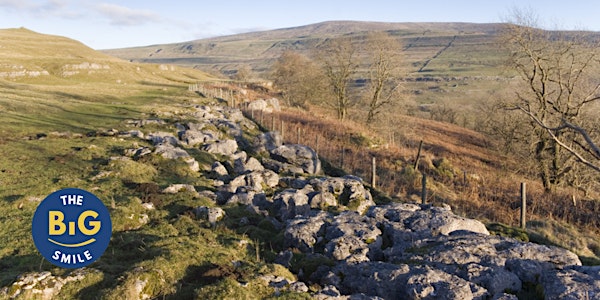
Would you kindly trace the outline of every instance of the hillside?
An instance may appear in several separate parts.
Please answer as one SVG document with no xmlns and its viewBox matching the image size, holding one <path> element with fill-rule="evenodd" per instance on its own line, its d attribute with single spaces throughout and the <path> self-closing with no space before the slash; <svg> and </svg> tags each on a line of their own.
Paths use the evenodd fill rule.
<svg viewBox="0 0 600 300">
<path fill-rule="evenodd" d="M 292 50 L 307 54 L 316 46 L 328 38 L 344 35 L 351 36 L 359 40 L 368 32 L 377 31 L 386 31 L 400 40 L 405 48 L 401 50 L 406 53 L 406 65 L 410 67 L 409 74 L 422 69 L 419 76 L 430 75 L 441 75 L 452 76 L 459 72 L 464 76 L 474 75 L 479 76 L 487 74 L 490 68 L 495 71 L 498 66 L 497 47 L 494 46 L 494 36 L 500 28 L 500 24 L 440 23 L 388 23 L 341 21 L 333 21 L 297 27 L 203 39 L 189 42 L 124 49 L 105 50 L 102 52 L 126 59 L 143 62 L 170 63 L 220 71 L 226 74 L 237 70 L 241 64 L 249 64 L 257 73 L 265 72 L 276 58 L 285 50 Z M 447 47 L 444 54 L 438 52 Z M 470 54 L 465 55 L 466 48 Z M 436 62 L 431 61 L 435 56 Z"/>
<path fill-rule="evenodd" d="M 90 48 L 79 42 L 64 37 L 48 35 L 37 33 L 24 28 L 17 29 L 6 29 L 0 30 L 0 79 L 23 82 L 60 84 L 64 83 L 70 86 L 73 82 L 82 83 L 90 82 L 97 83 L 102 82 L 126 84 L 136 84 L 144 80 L 160 82 L 187 82 L 194 79 L 204 79 L 208 76 L 200 72 L 194 72 L 187 69 L 178 69 L 174 66 L 168 65 L 146 65 L 136 64 L 101 53 Z"/>
<path fill-rule="evenodd" d="M 214 78 L 201 71 L 169 65 L 138 64 L 129 62 L 100 53 L 76 41 L 63 37 L 42 34 L 22 28 L 0 30 L 0 94 L 0 133 L 3 140 L 33 134 L 42 126 L 49 130 L 69 130 L 83 133 L 87 130 L 92 130 L 101 124 L 108 127 L 111 123 L 106 121 L 119 122 L 123 117 L 143 112 L 141 106 L 147 101 L 154 101 L 140 96 L 159 95 L 170 89 L 184 87 L 187 83 Z"/>
<path fill-rule="evenodd" d="M 232 75 L 239 69 L 250 66 L 256 77 L 269 78 L 269 73 L 273 64 L 283 51 L 290 50 L 310 56 L 315 47 L 329 38 L 343 35 L 352 37 L 359 47 L 366 34 L 373 31 L 385 31 L 397 38 L 402 46 L 402 68 L 404 75 L 402 88 L 403 98 L 418 105 L 449 105 L 458 111 L 468 124 L 473 123 L 472 116 L 479 102 L 490 97 L 490 92 L 506 86 L 506 80 L 512 76 L 506 72 L 504 65 L 506 57 L 497 45 L 497 36 L 501 28 L 501 24 L 446 23 L 390 23 L 339 21 L 333 21 L 298 27 L 226 36 L 172 44 L 123 49 L 104 50 L 103 52 L 121 58 L 138 62 L 167 63 L 191 67 L 213 73 Z M 357 79 L 367 74 L 359 74 Z M 366 55 L 359 51 L 358 55 Z"/>
</svg>

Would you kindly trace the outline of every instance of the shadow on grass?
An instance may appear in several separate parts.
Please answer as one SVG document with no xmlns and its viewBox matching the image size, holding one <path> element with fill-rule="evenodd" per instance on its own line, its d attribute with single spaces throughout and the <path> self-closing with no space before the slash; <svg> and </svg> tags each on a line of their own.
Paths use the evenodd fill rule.
<svg viewBox="0 0 600 300">
<path fill-rule="evenodd" d="M 238 281 L 244 277 L 240 272 L 230 265 L 219 265 L 212 263 L 207 263 L 200 265 L 192 265 L 187 268 L 184 277 L 179 282 L 178 292 L 165 296 L 166 299 L 194 299 L 196 295 L 196 289 L 203 286 L 214 284 L 226 278 L 230 278 Z"/>
<path fill-rule="evenodd" d="M 148 246 L 159 239 L 158 236 L 143 234 L 133 231 L 119 232 L 113 233 L 110 244 L 101 258 L 89 267 L 95 268 L 103 272 L 103 280 L 96 284 L 87 287 L 81 290 L 77 294 L 77 298 L 82 299 L 97 299 L 99 296 L 99 291 L 105 289 L 113 287 L 118 283 L 119 279 L 126 271 L 130 270 L 137 264 L 143 261 L 152 259 L 160 255 L 164 255 L 165 250 L 158 247 L 154 247 Z"/>
<path fill-rule="evenodd" d="M 3 200 L 7 202 L 12 203 L 18 200 L 23 198 L 26 195 L 21 195 L 18 194 L 14 195 L 10 195 L 3 197 Z"/>
<path fill-rule="evenodd" d="M 18 276 L 26 272 L 35 272 L 52 270 L 53 266 L 44 259 L 40 254 L 18 255 L 17 253 L 13 253 L 13 255 L 9 255 L 0 259 L 0 287 L 7 286 L 15 281 Z M 14 251 L 18 253 L 18 250 Z"/>
</svg>

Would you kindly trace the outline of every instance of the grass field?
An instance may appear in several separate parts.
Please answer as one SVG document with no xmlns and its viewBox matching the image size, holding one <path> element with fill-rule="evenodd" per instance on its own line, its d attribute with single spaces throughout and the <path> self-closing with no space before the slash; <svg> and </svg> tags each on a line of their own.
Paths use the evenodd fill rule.
<svg viewBox="0 0 600 300">
<path fill-rule="evenodd" d="M 267 298 L 274 292 L 258 277 L 262 274 L 278 275 L 293 279 L 293 275 L 286 270 L 264 262 L 256 250 L 256 234 L 272 237 L 277 233 L 259 231 L 255 234 L 238 229 L 237 221 L 249 213 L 228 210 L 232 223 L 216 228 L 195 219 L 191 209 L 201 205 L 213 205 L 209 200 L 189 193 L 169 194 L 159 192 L 172 183 L 192 184 L 199 190 L 215 190 L 210 182 L 196 172 L 191 172 L 186 162 L 166 160 L 158 156 L 137 160 L 116 160 L 111 158 L 123 156 L 125 149 L 151 145 L 146 140 L 114 134 L 138 129 L 146 134 L 156 131 L 176 131 L 173 123 L 192 104 L 209 101 L 187 91 L 188 83 L 210 79 L 217 80 L 200 71 L 172 66 L 134 64 L 100 54 L 74 41 L 59 37 L 40 35 L 24 29 L 0 30 L 1 47 L 0 74 L 14 70 L 44 70 L 48 74 L 39 76 L 5 76 L 0 80 L 0 240 L 0 298 L 12 295 L 16 288 L 10 285 L 23 273 L 49 271 L 54 276 L 68 276 L 72 271 L 55 267 L 45 260 L 35 248 L 31 234 L 31 223 L 34 212 L 41 200 L 54 191 L 69 187 L 85 188 L 99 197 L 109 209 L 113 224 L 113 235 L 106 253 L 85 272 L 84 279 L 65 284 L 58 296 L 62 299 L 134 299 L 140 297 L 140 293 L 165 299 L 233 297 Z M 166 121 L 165 125 L 147 125 L 142 128 L 133 128 L 128 121 L 158 117 Z M 216 158 L 198 150 L 187 150 L 203 167 L 210 166 Z M 41 297 L 25 290 L 18 298 L 28 299 Z M 233 278 L 248 282 L 248 287 L 242 289 Z M 89 69 L 90 64 L 107 65 L 99 69 Z M 142 203 L 152 203 L 156 209 L 143 208 Z M 76 74 L 64 75 L 65 70 L 79 70 Z M 232 261 L 244 262 L 236 268 L 232 267 Z M 82 65 L 88 68 L 73 69 L 71 65 Z M 147 283 L 137 291 L 140 281 Z"/>
</svg>

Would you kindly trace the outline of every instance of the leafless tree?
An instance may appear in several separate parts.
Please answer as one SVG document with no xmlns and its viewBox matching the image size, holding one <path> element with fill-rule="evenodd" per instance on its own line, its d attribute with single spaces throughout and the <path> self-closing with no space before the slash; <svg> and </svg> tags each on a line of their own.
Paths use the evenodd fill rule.
<svg viewBox="0 0 600 300">
<path fill-rule="evenodd" d="M 368 109 L 366 123 L 371 125 L 376 119 L 377 115 L 381 113 L 385 107 L 390 105 L 397 101 L 399 96 L 401 61 L 401 45 L 399 41 L 385 32 L 375 32 L 367 36 L 366 49 L 367 54 L 368 82 L 368 93 L 366 97 L 366 101 Z"/>
<path fill-rule="evenodd" d="M 536 19 L 532 14 L 515 11 L 512 22 L 506 26 L 501 42 L 510 52 L 509 66 L 519 74 L 521 87 L 515 91 L 515 100 L 507 104 L 507 108 L 522 112 L 527 116 L 535 139 L 532 143 L 534 156 L 539 165 L 540 176 L 547 191 L 559 183 L 575 168 L 573 162 L 579 162 L 588 167 L 600 172 L 600 150 L 590 134 L 589 125 L 584 115 L 589 114 L 595 103 L 600 101 L 600 79 L 597 75 L 600 65 L 597 41 L 591 36 L 581 32 L 548 31 L 537 28 Z"/>
<path fill-rule="evenodd" d="M 244 64 L 237 69 L 235 74 L 233 75 L 233 79 L 244 82 L 249 82 L 254 77 L 254 73 L 249 65 Z"/>
<path fill-rule="evenodd" d="M 277 88 L 281 90 L 283 99 L 290 106 L 296 106 L 306 108 L 307 104 L 323 96 L 326 89 L 326 79 L 321 69 L 310 59 L 298 53 L 291 51 L 285 51 L 273 65 L 271 76 Z"/>
<path fill-rule="evenodd" d="M 351 38 L 342 37 L 327 40 L 316 49 L 316 57 L 323 69 L 331 90 L 334 100 L 328 104 L 336 110 L 338 119 L 344 120 L 348 113 L 348 109 L 356 103 L 350 93 L 349 89 L 352 77 L 354 76 L 359 66 L 357 62 L 357 50 Z"/>
</svg>

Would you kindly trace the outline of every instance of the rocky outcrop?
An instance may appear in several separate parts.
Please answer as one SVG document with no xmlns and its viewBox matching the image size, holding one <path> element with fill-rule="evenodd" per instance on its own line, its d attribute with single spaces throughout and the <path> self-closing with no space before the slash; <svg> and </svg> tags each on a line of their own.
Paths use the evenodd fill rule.
<svg viewBox="0 0 600 300">
<path fill-rule="evenodd" d="M 17 280 L 9 287 L 4 288 L 0 293 L 0 295 L 4 295 L 14 299 L 17 297 L 28 299 L 54 299 L 60 292 L 64 285 L 71 282 L 84 280 L 86 277 L 93 276 L 100 273 L 97 269 L 81 268 L 62 276 L 55 276 L 49 271 L 25 273 L 18 276 Z"/>
<path fill-rule="evenodd" d="M 298 173 L 317 174 L 322 173 L 320 160 L 319 160 L 315 151 L 308 146 L 300 145 L 282 145 L 270 151 L 271 156 L 274 160 L 283 164 L 279 165 L 280 172 L 289 169 L 284 166 L 289 165 L 300 168 L 301 172 Z"/>
<path fill-rule="evenodd" d="M 371 207 L 365 215 L 349 211 L 337 215 L 324 212 L 311 216 L 297 217 L 288 221 L 285 231 L 285 246 L 312 255 L 319 253 L 333 261 L 333 266 L 322 266 L 311 274 L 304 274 L 304 280 L 324 286 L 332 286 L 343 295 L 363 295 L 388 299 L 493 299 L 511 298 L 506 292 L 517 293 L 525 286 L 542 286 L 548 299 L 564 299 L 550 295 L 558 294 L 567 297 L 578 297 L 586 291 L 598 291 L 597 283 L 600 273 L 598 268 L 580 267 L 581 263 L 576 255 L 562 248 L 539 245 L 497 236 L 490 236 L 481 222 L 460 217 L 453 214 L 449 207 L 435 207 L 428 205 L 406 204 L 392 204 Z"/>
<path fill-rule="evenodd" d="M 167 132 L 148 136 L 157 144 L 155 152 L 170 158 L 185 157 L 179 145 L 194 147 L 217 155 L 220 160 L 213 163 L 207 175 L 216 180 L 216 202 L 222 205 L 245 205 L 250 210 L 271 220 L 272 225 L 283 230 L 283 246 L 290 250 L 282 252 L 276 261 L 290 268 L 293 250 L 305 254 L 307 259 L 328 262 L 313 269 L 299 269 L 297 288 L 304 292 L 306 285 L 317 285 L 322 288 L 312 296 L 319 299 L 331 297 L 365 299 L 381 298 L 386 299 L 514 299 L 516 294 L 524 289 L 535 287 L 543 293 L 547 299 L 593 298 L 598 295 L 600 274 L 597 268 L 583 267 L 575 254 L 560 248 L 520 242 L 512 239 L 490 235 L 484 224 L 478 221 L 455 215 L 448 205 L 437 206 L 400 203 L 377 206 L 360 178 L 354 176 L 336 177 L 322 176 L 320 161 L 313 149 L 303 145 L 283 144 L 281 137 L 277 132 L 260 133 L 250 142 L 244 140 L 242 131 L 253 126 L 245 124 L 246 120 L 234 111 L 218 108 L 202 106 L 197 108 L 198 122 L 180 126 L 177 142 Z M 195 208 L 196 216 L 214 225 L 226 216 L 222 208 L 203 207 Z M 241 147 L 259 155 L 260 160 L 247 154 Z M 270 280 L 269 284 L 280 288 L 282 281 Z"/>
<path fill-rule="evenodd" d="M 271 98 L 266 100 L 262 99 L 257 99 L 259 100 L 252 101 L 247 104 L 247 109 L 250 110 L 262 111 L 270 113 L 274 111 L 280 111 L 281 109 L 278 98 Z"/>
<path fill-rule="evenodd" d="M 136 145 L 125 151 L 128 160 L 137 160 L 149 155 L 159 156 L 163 159 L 184 160 L 197 175 L 211 179 L 215 190 L 198 192 L 192 184 L 174 184 L 162 189 L 162 193 L 210 200 L 188 208 L 198 222 L 214 227 L 228 217 L 224 210 L 240 205 L 255 216 L 239 220 L 245 226 L 258 220 L 283 233 L 282 243 L 284 249 L 273 262 L 297 271 L 297 281 L 271 275 L 263 276 L 265 283 L 277 292 L 286 291 L 306 293 L 311 288 L 313 298 L 321 299 L 516 299 L 515 295 L 533 290 L 547 299 L 595 299 L 600 297 L 600 267 L 583 267 L 575 254 L 560 248 L 527 243 L 504 237 L 491 236 L 483 223 L 454 214 L 448 205 L 423 205 L 408 203 L 376 205 L 370 191 L 357 176 L 331 177 L 322 174 L 321 163 L 314 150 L 304 145 L 284 144 L 278 132 L 256 133 L 257 126 L 245 118 L 238 109 L 207 106 L 193 106 L 191 114 L 195 121 L 175 124 L 176 132 L 155 132 L 145 135 L 141 132 L 129 136 L 147 140 L 147 146 Z M 51 275 L 44 273 L 25 276 L 3 294 L 10 296 L 49 280 Z M 201 167 L 193 156 L 200 153 L 215 160 Z M 133 126 L 166 125 L 162 120 L 149 122 L 132 122 Z M 57 291 L 40 288 L 42 295 L 56 296 Z M 140 281 L 135 284 L 140 295 L 148 282 Z M 61 280 L 52 280 L 59 290 Z M 248 131 L 254 131 L 253 138 L 248 139 Z M 144 214 L 145 220 L 140 226 L 148 222 L 148 215 Z"/>
</svg>

